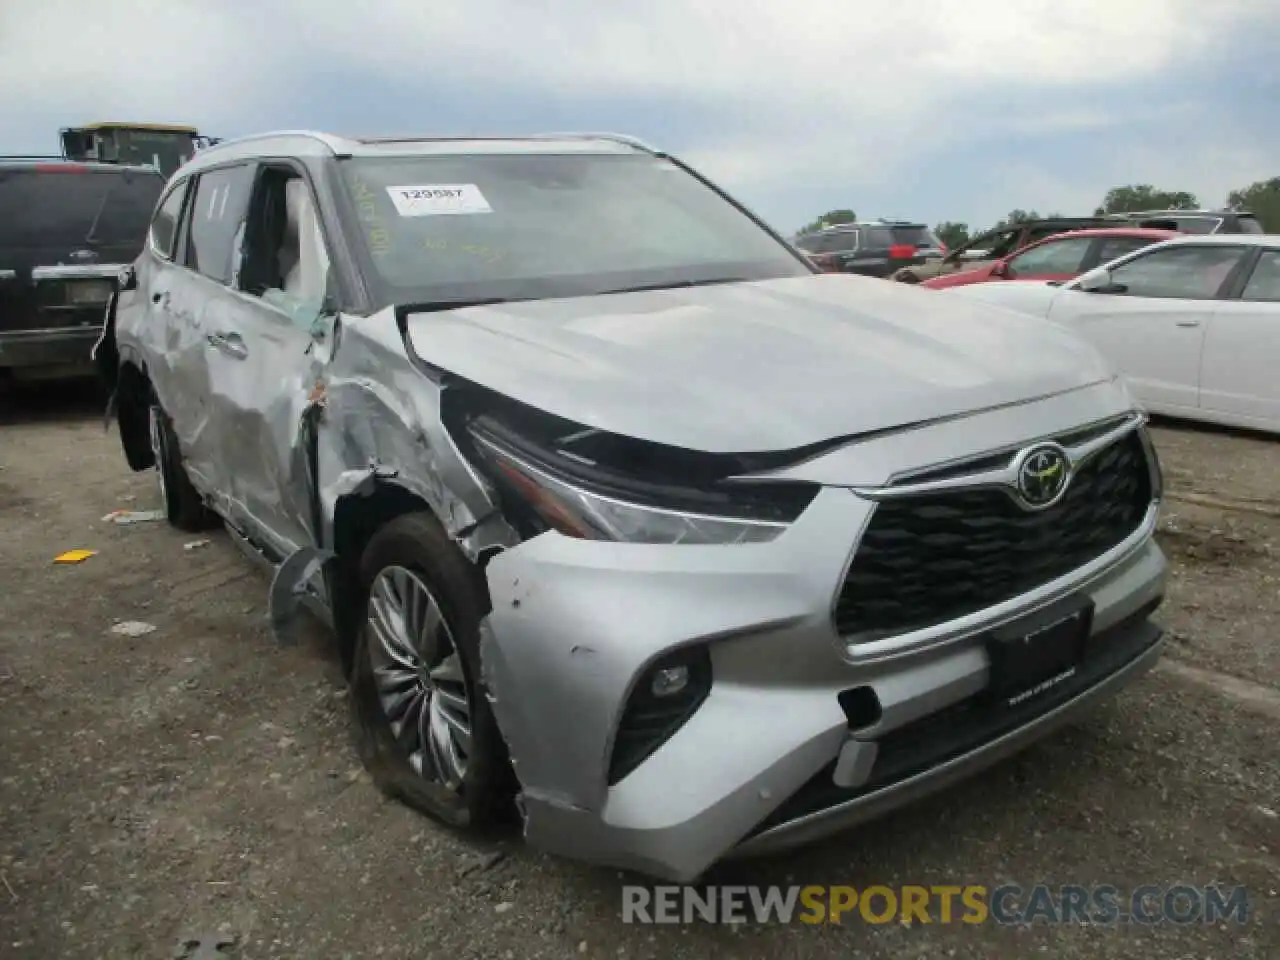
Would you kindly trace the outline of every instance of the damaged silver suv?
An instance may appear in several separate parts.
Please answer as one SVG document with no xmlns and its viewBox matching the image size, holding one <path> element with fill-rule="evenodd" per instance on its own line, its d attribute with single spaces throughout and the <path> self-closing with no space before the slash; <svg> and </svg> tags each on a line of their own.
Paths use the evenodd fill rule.
<svg viewBox="0 0 1280 960">
<path fill-rule="evenodd" d="M 1162 599 L 1167 564 L 1153 540 L 1162 480 L 1140 411 L 1093 350 L 1051 324 L 854 275 L 821 275 L 773 231 L 680 161 L 626 138 L 592 134 L 480 140 L 359 140 L 286 132 L 225 143 L 202 152 L 173 176 L 157 206 L 145 251 L 121 280 L 96 357 L 109 382 L 126 459 L 135 471 L 155 467 L 170 521 L 185 530 L 223 522 L 237 542 L 275 567 L 270 610 L 282 641 L 304 606 L 329 619 L 348 675 L 365 760 L 382 789 L 455 826 L 518 812 L 528 841 L 548 850 L 677 880 L 694 879 L 718 859 L 806 842 L 911 800 L 1009 754 L 1148 669 L 1161 653 L 1161 630 L 1148 619 Z"/>
</svg>

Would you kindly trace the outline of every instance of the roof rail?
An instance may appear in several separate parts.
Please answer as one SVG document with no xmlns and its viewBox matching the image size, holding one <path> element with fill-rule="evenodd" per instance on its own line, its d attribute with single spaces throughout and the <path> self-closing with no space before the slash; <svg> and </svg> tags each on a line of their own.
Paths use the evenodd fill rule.
<svg viewBox="0 0 1280 960">
<path fill-rule="evenodd" d="M 576 131 L 578 132 L 553 132 L 534 135 L 527 138 L 536 140 L 569 139 L 589 140 L 593 139 L 610 141 L 629 146 L 647 153 L 658 155 L 661 151 L 642 140 L 631 135 L 607 132 Z"/>
<path fill-rule="evenodd" d="M 1188 209 L 1174 209 L 1164 208 L 1162 209 L 1156 209 L 1137 211 L 1130 211 L 1125 214 L 1129 216 L 1178 215 L 1217 215 L 1224 211 L 1215 210 L 1206 208 Z"/>
<path fill-rule="evenodd" d="M 201 151 L 222 146 L 232 146 L 257 141 L 282 137 L 305 137 L 316 141 L 336 152 L 344 149 L 347 142 L 344 138 L 324 132 L 311 130 L 272 130 L 230 138 L 209 138 L 209 145 Z"/>
</svg>

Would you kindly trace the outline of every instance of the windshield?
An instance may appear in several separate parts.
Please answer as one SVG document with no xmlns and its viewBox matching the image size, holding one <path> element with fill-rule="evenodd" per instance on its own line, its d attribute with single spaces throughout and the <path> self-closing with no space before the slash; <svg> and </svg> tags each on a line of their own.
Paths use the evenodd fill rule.
<svg viewBox="0 0 1280 960">
<path fill-rule="evenodd" d="M 1013 253 L 1022 246 L 1023 233 L 1019 230 L 1013 230 L 1002 233 L 994 233 L 971 243 L 966 249 L 973 248 L 986 250 L 988 258 L 995 259 L 1001 259 Z M 1027 237 L 1029 243 L 1038 237 Z"/>
<path fill-rule="evenodd" d="M 1220 227 L 1223 222 L 1221 218 L 1213 217 L 1172 217 L 1171 219 L 1175 224 L 1178 231 L 1191 234 L 1212 234 Z"/>
<path fill-rule="evenodd" d="M 918 249 L 929 248 L 937 248 L 940 244 L 938 238 L 925 226 L 894 226 L 891 231 L 894 244 L 911 245 Z"/>
<path fill-rule="evenodd" d="M 857 235 L 855 231 L 843 230 L 820 234 L 816 234 L 801 238 L 797 245 L 809 253 L 820 254 L 854 250 L 857 245 Z"/>
<path fill-rule="evenodd" d="M 812 269 L 734 206 L 671 161 L 646 154 L 473 154 L 465 155 L 346 159 L 341 166 L 384 299 L 402 304 L 481 299 L 527 299 L 594 294 L 631 288 L 810 275 Z"/>
</svg>

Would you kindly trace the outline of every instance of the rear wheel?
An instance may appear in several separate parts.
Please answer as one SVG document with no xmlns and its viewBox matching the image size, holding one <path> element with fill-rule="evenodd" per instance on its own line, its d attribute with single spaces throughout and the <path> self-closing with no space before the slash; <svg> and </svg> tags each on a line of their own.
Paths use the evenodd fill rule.
<svg viewBox="0 0 1280 960">
<path fill-rule="evenodd" d="M 202 497 L 192 484 L 182 464 L 180 449 L 169 418 L 157 402 L 152 402 L 149 412 L 149 430 L 158 484 L 167 518 L 170 524 L 181 530 L 194 532 L 207 529 L 216 522 L 216 517 L 205 505 Z"/>
<path fill-rule="evenodd" d="M 480 826 L 509 814 L 515 784 L 505 748 L 480 682 L 479 625 L 489 605 L 477 573 L 430 514 L 414 513 L 394 519 L 373 536 L 364 553 L 359 571 L 362 618 L 357 627 L 351 681 L 352 706 L 360 755 L 382 792 L 455 827 Z"/>
</svg>

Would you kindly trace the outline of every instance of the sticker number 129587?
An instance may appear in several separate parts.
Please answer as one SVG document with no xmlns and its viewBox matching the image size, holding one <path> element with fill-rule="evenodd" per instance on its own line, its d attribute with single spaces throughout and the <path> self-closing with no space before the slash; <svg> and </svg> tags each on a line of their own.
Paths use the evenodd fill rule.
<svg viewBox="0 0 1280 960">
<path fill-rule="evenodd" d="M 399 215 L 406 217 L 457 214 L 475 214 L 492 212 L 492 208 L 476 184 L 438 184 L 436 185 L 390 186 L 386 189 Z"/>
</svg>

